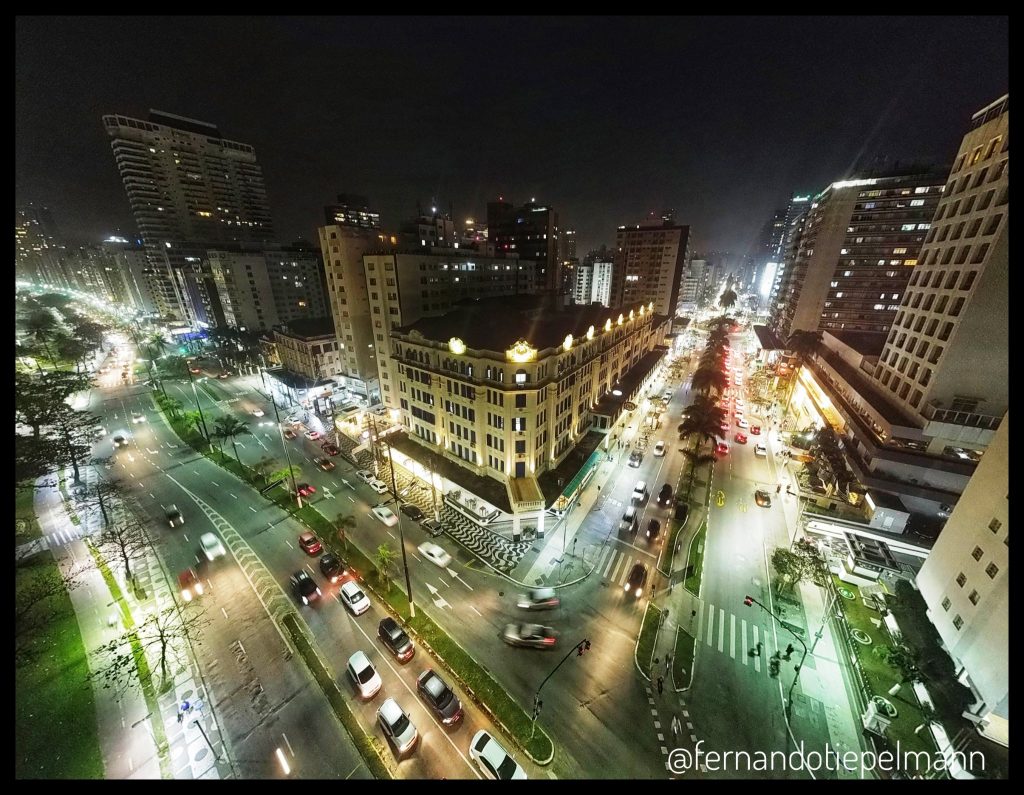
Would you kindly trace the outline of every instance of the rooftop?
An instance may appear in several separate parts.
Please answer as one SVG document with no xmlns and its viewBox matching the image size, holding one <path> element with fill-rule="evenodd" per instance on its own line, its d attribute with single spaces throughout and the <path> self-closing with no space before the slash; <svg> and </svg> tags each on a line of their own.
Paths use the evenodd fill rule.
<svg viewBox="0 0 1024 795">
<path fill-rule="evenodd" d="M 335 333 L 333 318 L 328 317 L 293 320 L 274 328 L 274 332 L 288 337 L 307 340 L 328 336 L 333 337 Z"/>
<path fill-rule="evenodd" d="M 552 308 L 548 296 L 517 295 L 469 301 L 443 316 L 421 318 L 412 324 L 394 329 L 394 333 L 405 335 L 415 331 L 430 341 L 445 342 L 454 337 L 461 339 L 469 349 L 504 352 L 523 338 L 539 351 L 561 345 L 568 333 L 575 338 L 584 336 L 591 325 L 598 331 L 609 318 L 614 322 L 620 313 L 627 317 L 631 309 L 639 310 L 640 303 L 612 310 L 599 305 Z"/>
<path fill-rule="evenodd" d="M 761 348 L 765 350 L 786 350 L 785 342 L 780 339 L 771 329 L 766 326 L 755 324 L 752 328 L 757 337 Z"/>
<path fill-rule="evenodd" d="M 877 358 L 885 347 L 887 332 L 856 331 L 850 330 L 830 330 L 823 332 L 835 338 L 843 344 L 865 357 Z"/>
</svg>

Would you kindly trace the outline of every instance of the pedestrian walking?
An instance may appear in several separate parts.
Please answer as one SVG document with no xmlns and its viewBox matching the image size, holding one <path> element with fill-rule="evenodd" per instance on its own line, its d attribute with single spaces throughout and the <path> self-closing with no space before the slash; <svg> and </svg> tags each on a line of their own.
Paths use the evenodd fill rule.
<svg viewBox="0 0 1024 795">
<path fill-rule="evenodd" d="M 674 744 L 678 746 L 682 730 L 682 725 L 677 713 L 673 715 L 673 717 L 670 726 L 673 736 Z"/>
<path fill-rule="evenodd" d="M 663 694 L 664 678 L 660 675 L 657 679 L 657 689 L 659 695 Z"/>
</svg>

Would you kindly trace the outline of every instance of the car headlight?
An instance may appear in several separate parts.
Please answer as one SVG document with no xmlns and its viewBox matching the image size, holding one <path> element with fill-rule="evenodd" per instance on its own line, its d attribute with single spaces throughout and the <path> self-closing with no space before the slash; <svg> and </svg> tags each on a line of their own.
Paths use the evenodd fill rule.
<svg viewBox="0 0 1024 795">
<path fill-rule="evenodd" d="M 182 597 L 185 602 L 190 602 L 192 598 L 192 593 L 187 589 L 182 590 Z"/>
<path fill-rule="evenodd" d="M 316 590 L 316 592 L 318 596 L 322 595 L 322 593 L 319 587 L 317 587 Z"/>
<path fill-rule="evenodd" d="M 301 598 L 302 602 L 304 605 L 308 605 L 308 602 L 307 597 L 303 596 Z"/>
<path fill-rule="evenodd" d="M 628 583 L 623 586 L 624 587 L 624 591 L 628 592 L 630 587 Z"/>
<path fill-rule="evenodd" d="M 642 587 L 638 587 L 635 593 L 636 598 L 640 598 L 642 594 Z"/>
<path fill-rule="evenodd" d="M 201 582 L 197 582 L 194 587 L 194 589 L 198 595 L 202 595 L 205 591 Z"/>
</svg>

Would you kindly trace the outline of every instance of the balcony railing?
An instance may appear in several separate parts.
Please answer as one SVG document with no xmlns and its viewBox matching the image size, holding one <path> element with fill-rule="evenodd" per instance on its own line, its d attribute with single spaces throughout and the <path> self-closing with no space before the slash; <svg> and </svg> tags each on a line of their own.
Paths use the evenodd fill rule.
<svg viewBox="0 0 1024 795">
<path fill-rule="evenodd" d="M 934 401 L 929 401 L 925 406 L 922 413 L 925 418 L 932 421 L 948 423 L 961 426 L 995 430 L 1001 422 L 1002 417 L 939 408 Z"/>
</svg>

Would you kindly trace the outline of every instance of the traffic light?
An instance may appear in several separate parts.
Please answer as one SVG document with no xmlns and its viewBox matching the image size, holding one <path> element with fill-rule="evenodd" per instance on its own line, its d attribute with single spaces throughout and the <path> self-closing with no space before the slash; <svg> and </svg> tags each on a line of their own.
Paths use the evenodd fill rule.
<svg viewBox="0 0 1024 795">
<path fill-rule="evenodd" d="M 589 651 L 591 647 L 591 643 L 589 639 L 585 639 L 578 644 L 576 648 L 577 652 L 577 656 L 583 656 L 585 651 Z"/>
<path fill-rule="evenodd" d="M 744 599 L 744 604 L 747 606 L 752 606 L 753 602 L 753 597 L 746 595 Z"/>
</svg>

